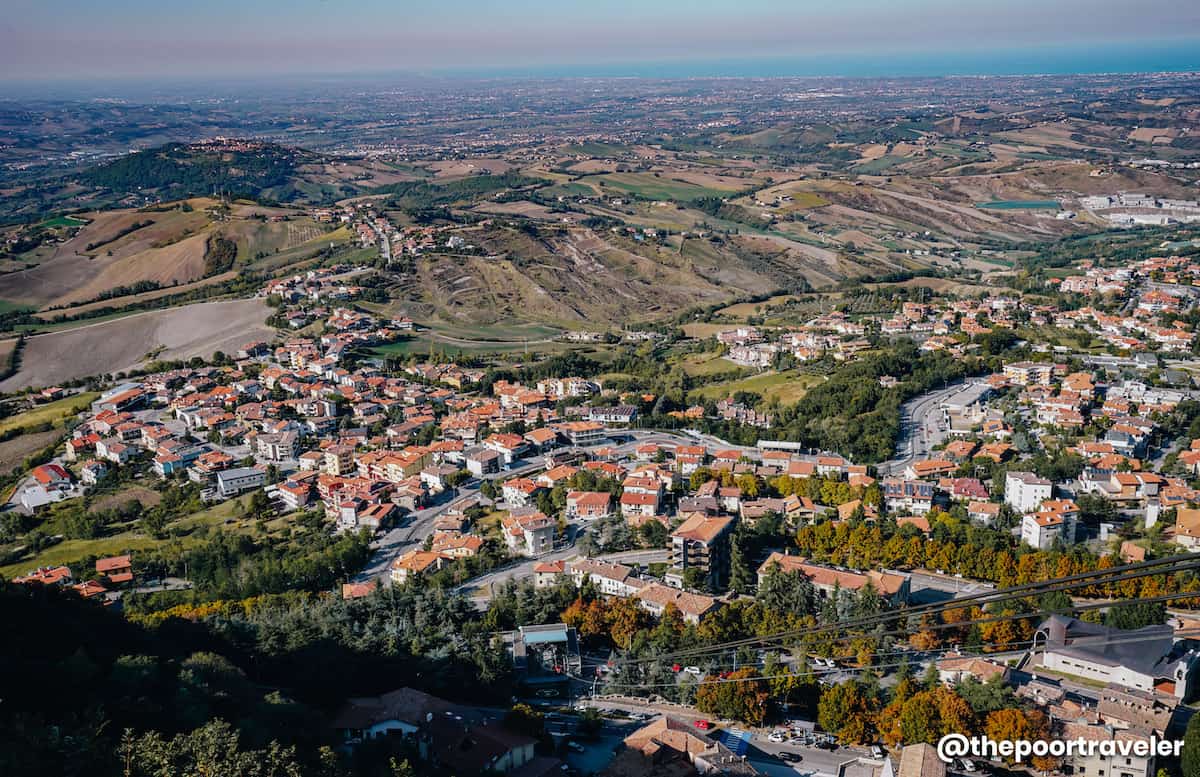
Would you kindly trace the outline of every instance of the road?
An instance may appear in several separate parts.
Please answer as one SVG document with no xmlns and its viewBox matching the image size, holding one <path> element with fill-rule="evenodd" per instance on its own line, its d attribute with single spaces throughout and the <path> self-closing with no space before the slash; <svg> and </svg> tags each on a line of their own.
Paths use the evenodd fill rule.
<svg viewBox="0 0 1200 777">
<path fill-rule="evenodd" d="M 950 402 L 968 404 L 984 394 L 989 389 L 985 381 L 968 381 L 920 395 L 903 404 L 901 411 L 901 425 L 895 457 L 878 465 L 878 472 L 883 475 L 898 475 L 915 460 L 927 457 L 934 448 L 945 440 L 948 434 L 942 422 L 941 415 L 943 403 Z"/>
<path fill-rule="evenodd" d="M 457 592 L 470 594 L 474 603 L 481 609 L 485 609 L 490 602 L 495 587 L 511 580 L 531 577 L 535 566 L 541 563 L 568 559 L 578 555 L 573 545 L 543 555 L 534 559 L 529 559 L 495 570 L 466 582 L 458 588 Z M 611 563 L 636 563 L 644 565 L 664 561 L 668 558 L 668 550 L 662 549 L 625 551 L 595 556 L 596 560 Z"/>
<path fill-rule="evenodd" d="M 482 480 L 471 480 L 459 487 L 454 495 L 448 498 L 444 496 L 438 503 L 409 514 L 401 525 L 388 530 L 372 543 L 372 555 L 365 568 L 354 578 L 356 583 L 386 576 L 393 560 L 412 547 L 422 545 L 433 532 L 433 525 L 436 518 L 456 506 L 469 504 L 479 493 Z M 486 476 L 490 480 L 504 480 L 532 473 L 544 468 L 542 461 L 523 464 L 519 467 Z"/>
</svg>

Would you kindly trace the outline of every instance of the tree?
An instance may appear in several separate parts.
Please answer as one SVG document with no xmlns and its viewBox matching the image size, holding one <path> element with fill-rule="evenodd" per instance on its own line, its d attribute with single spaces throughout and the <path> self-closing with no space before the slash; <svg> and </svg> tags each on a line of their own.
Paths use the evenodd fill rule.
<svg viewBox="0 0 1200 777">
<path fill-rule="evenodd" d="M 224 720 L 214 720 L 192 731 L 165 740 L 157 731 L 136 736 L 133 731 L 127 729 L 117 751 L 123 767 L 124 777 L 155 777 L 168 774 L 183 777 L 200 777 L 219 774 L 223 777 L 300 777 L 305 771 L 293 747 L 284 747 L 273 741 L 261 750 L 242 750 L 238 733 Z"/>
<path fill-rule="evenodd" d="M 740 525 L 732 536 L 730 547 L 730 576 L 729 589 L 735 593 L 744 595 L 750 593 L 754 585 L 754 578 L 753 573 L 747 560 L 745 547 L 749 541 L 745 532 Z"/>
<path fill-rule="evenodd" d="M 818 713 L 817 720 L 822 729 L 836 735 L 842 742 L 864 744 L 874 740 L 875 728 L 875 721 L 867 698 L 861 691 L 858 683 L 852 681 L 827 688 L 822 692 L 818 705 Z"/>
<path fill-rule="evenodd" d="M 1181 768 L 1183 777 L 1200 777 L 1200 715 L 1193 715 L 1186 728 L 1181 756 Z"/>
<path fill-rule="evenodd" d="M 732 673 L 725 678 L 710 676 L 697 688 L 695 704 L 699 711 L 716 716 L 735 719 L 754 726 L 762 725 L 766 719 L 770 694 L 767 682 L 763 679 L 756 668 L 748 667 Z"/>
<path fill-rule="evenodd" d="M 509 711 L 505 713 L 504 722 L 505 726 L 515 732 L 540 739 L 544 731 L 545 719 L 544 714 L 534 709 L 528 704 L 519 703 L 512 706 Z"/>
</svg>

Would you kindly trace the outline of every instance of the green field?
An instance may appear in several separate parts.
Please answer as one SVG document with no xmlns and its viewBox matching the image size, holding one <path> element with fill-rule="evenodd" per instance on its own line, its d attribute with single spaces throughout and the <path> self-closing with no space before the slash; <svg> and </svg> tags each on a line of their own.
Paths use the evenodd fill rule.
<svg viewBox="0 0 1200 777">
<path fill-rule="evenodd" d="M 765 401 L 777 401 L 782 404 L 791 404 L 803 397 L 809 389 L 823 382 L 824 378 L 820 376 L 792 371 L 782 373 L 768 372 L 744 379 L 710 384 L 695 390 L 691 394 L 696 398 L 719 400 L 740 391 L 755 393 L 761 395 Z"/>
<path fill-rule="evenodd" d="M 689 375 L 695 377 L 737 372 L 742 368 L 723 358 L 719 353 L 700 353 L 698 354 L 687 354 L 678 359 L 678 363 L 681 369 Z"/>
<path fill-rule="evenodd" d="M 678 201 L 685 202 L 708 197 L 727 197 L 734 189 L 705 187 L 664 176 L 660 178 L 648 173 L 610 173 L 593 177 L 589 179 L 603 184 L 608 191 L 614 190 L 645 199 Z"/>
<path fill-rule="evenodd" d="M 73 417 L 87 408 L 99 396 L 99 392 L 86 392 L 32 408 L 27 411 L 0 420 L 0 435 L 13 429 L 34 427 L 43 423 L 48 423 L 61 427 L 64 421 Z"/>
<path fill-rule="evenodd" d="M 44 228 L 77 227 L 85 225 L 89 223 L 86 219 L 82 219 L 71 216 L 61 216 L 40 223 L 36 226 Z"/>
<path fill-rule="evenodd" d="M 194 531 L 203 528 L 214 529 L 220 527 L 226 531 L 251 532 L 255 530 L 253 521 L 243 518 L 235 518 L 239 506 L 248 503 L 250 496 L 245 496 L 223 502 L 170 523 L 171 530 L 180 532 L 182 536 L 158 539 L 146 535 L 138 530 L 136 522 L 116 526 L 117 531 L 106 536 L 93 539 L 68 539 L 47 548 L 31 558 L 0 567 L 0 577 L 18 576 L 38 567 L 70 564 L 89 556 L 109 556 L 129 552 L 145 551 L 168 545 L 181 544 L 185 548 L 200 543 L 200 538 Z M 289 520 L 286 515 L 268 522 L 267 529 L 273 532 L 285 526 Z M 77 576 L 86 576 L 90 570 L 73 569 Z M 112 498 L 120 502 L 119 492 Z"/>
</svg>

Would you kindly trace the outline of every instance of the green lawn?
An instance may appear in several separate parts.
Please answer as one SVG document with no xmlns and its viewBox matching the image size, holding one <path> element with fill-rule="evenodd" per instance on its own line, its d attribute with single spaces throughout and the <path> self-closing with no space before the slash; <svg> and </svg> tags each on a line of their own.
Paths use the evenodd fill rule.
<svg viewBox="0 0 1200 777">
<path fill-rule="evenodd" d="M 88 556 L 108 556 L 151 549 L 165 542 L 151 538 L 131 530 L 106 537 L 87 540 L 66 540 L 44 550 L 30 559 L 0 567 L 0 577 L 9 578 L 22 575 L 39 567 L 47 566 L 52 567 L 71 563 Z M 76 575 L 83 577 L 95 570 L 83 570 L 73 569 Z M 187 544 L 187 537 L 182 540 Z"/>
<path fill-rule="evenodd" d="M 77 227 L 85 225 L 89 223 L 86 219 L 82 219 L 70 216 L 62 216 L 42 222 L 36 226 L 44 228 Z"/>
<path fill-rule="evenodd" d="M 182 543 L 185 548 L 202 541 L 192 533 L 200 527 L 216 528 L 224 527 L 226 520 L 234 517 L 238 505 L 248 502 L 250 494 L 236 499 L 223 502 L 172 522 L 168 528 L 182 532 L 182 536 L 156 539 L 140 532 L 136 527 L 136 523 L 124 524 L 120 530 L 108 536 L 92 539 L 69 539 L 47 548 L 29 559 L 0 567 L 0 577 L 18 576 L 38 567 L 70 564 L 88 556 L 107 556 L 130 552 L 147 551 L 174 543 Z M 240 519 L 226 531 L 248 532 L 253 530 L 253 525 L 244 519 Z M 267 524 L 269 528 L 279 528 L 289 520 L 286 515 Z M 74 569 L 76 576 L 85 576 L 90 570 Z"/>
<path fill-rule="evenodd" d="M 692 377 L 713 375 L 739 371 L 740 367 L 725 359 L 716 353 L 700 353 L 698 354 L 688 354 L 678 359 L 678 363 L 682 370 Z"/>
<path fill-rule="evenodd" d="M 612 173 L 598 176 L 591 179 L 605 184 L 608 190 L 615 190 L 651 200 L 667 200 L 685 202 L 707 197 L 727 197 L 734 189 L 704 187 L 685 181 L 672 179 L 665 175 L 659 178 L 650 173 Z"/>
<path fill-rule="evenodd" d="M 57 427 L 61 427 L 63 422 L 86 409 L 99 396 L 99 392 L 86 392 L 39 406 L 22 413 L 0 420 L 0 434 L 12 429 L 32 427 L 45 423 L 50 423 Z"/>
<path fill-rule="evenodd" d="M 759 394 L 767 401 L 776 400 L 782 404 L 790 404 L 797 401 L 806 394 L 808 390 L 824 381 L 821 376 L 793 371 L 782 372 L 766 372 L 744 379 L 711 384 L 692 391 L 692 395 L 699 398 L 718 400 L 729 396 L 739 391 L 744 391 Z"/>
</svg>

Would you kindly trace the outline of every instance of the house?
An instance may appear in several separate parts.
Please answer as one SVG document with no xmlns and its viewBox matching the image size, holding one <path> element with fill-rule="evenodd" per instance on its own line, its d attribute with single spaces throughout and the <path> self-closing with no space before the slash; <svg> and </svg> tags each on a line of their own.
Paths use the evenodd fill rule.
<svg viewBox="0 0 1200 777">
<path fill-rule="evenodd" d="M 757 570 L 758 585 L 762 584 L 766 576 L 775 570 L 784 574 L 799 573 L 808 578 L 818 592 L 824 596 L 832 595 L 836 590 L 857 591 L 870 585 L 882 598 L 894 604 L 905 603 L 908 599 L 911 583 L 909 574 L 872 570 L 862 573 L 848 571 L 811 563 L 802 557 L 786 555 L 773 551 Z"/>
<path fill-rule="evenodd" d="M 554 521 L 541 512 L 534 511 L 518 514 L 511 514 L 501 519 L 502 532 L 507 545 L 512 552 L 530 556 L 537 556 L 552 550 L 556 527 Z"/>
<path fill-rule="evenodd" d="M 109 585 L 118 585 L 131 583 L 134 578 L 132 567 L 131 556 L 127 554 L 119 556 L 98 559 L 95 563 L 95 567 L 97 574 L 105 578 Z"/>
<path fill-rule="evenodd" d="M 70 473 L 60 465 L 55 463 L 50 463 L 37 466 L 30 473 L 34 480 L 45 489 L 53 489 L 69 490 L 72 486 L 72 479 Z"/>
<path fill-rule="evenodd" d="M 500 724 L 487 725 L 480 712 L 473 707 L 457 705 L 411 688 L 401 688 L 379 696 L 347 699 L 330 724 L 348 747 L 384 737 L 410 743 L 422 759 L 448 773 L 463 775 L 514 772 L 535 761 L 533 737 L 514 734 Z"/>
<path fill-rule="evenodd" d="M 621 514 L 626 517 L 638 516 L 647 517 L 657 514 L 659 506 L 659 499 L 657 493 L 642 493 L 630 491 L 624 491 L 621 496 L 619 502 Z"/>
<path fill-rule="evenodd" d="M 729 570 L 729 539 L 735 524 L 735 518 L 722 516 L 712 516 L 702 513 L 692 513 L 671 535 L 670 564 L 672 569 L 668 574 L 668 582 L 678 583 L 677 587 L 683 587 L 683 574 L 689 569 L 697 569 L 705 583 L 712 589 L 719 588 L 727 578 Z"/>
<path fill-rule="evenodd" d="M 1175 538 L 1175 543 L 1180 546 L 1189 550 L 1195 550 L 1200 547 L 1200 508 L 1179 507 L 1176 511 Z"/>
<path fill-rule="evenodd" d="M 1006 682 L 1009 676 L 1009 670 L 1007 666 L 990 660 L 973 656 L 963 656 L 956 653 L 948 653 L 935 663 L 940 681 L 947 685 L 952 686 L 956 685 L 969 677 L 984 683 L 991 681 L 999 677 L 999 682 Z"/>
<path fill-rule="evenodd" d="M 245 467 L 225 470 L 218 472 L 216 476 L 217 490 L 222 498 L 232 498 L 244 492 L 258 488 L 264 484 L 266 476 L 265 471 L 250 467 Z"/>
<path fill-rule="evenodd" d="M 634 595 L 640 607 L 656 618 L 661 618 L 668 606 L 674 607 L 687 623 L 698 624 L 708 615 L 716 611 L 721 605 L 720 601 L 713 597 L 686 591 L 652 582 L 643 586 Z"/>
<path fill-rule="evenodd" d="M 561 560 L 546 562 L 540 562 L 534 566 L 533 570 L 534 576 L 534 584 L 536 588 L 546 588 L 556 585 L 565 571 L 565 562 Z"/>
<path fill-rule="evenodd" d="M 294 510 L 305 507 L 311 502 L 312 496 L 311 482 L 307 480 L 300 481 L 289 480 L 275 487 L 280 499 L 289 509 Z"/>
<path fill-rule="evenodd" d="M 924 479 L 949 475 L 957 470 L 958 465 L 947 459 L 931 459 L 912 462 L 905 470 L 904 475 L 906 479 Z"/>
<path fill-rule="evenodd" d="M 997 503 L 984 501 L 970 501 L 967 507 L 967 514 L 969 519 L 989 527 L 999 516 L 1001 505 Z"/>
<path fill-rule="evenodd" d="M 21 584 L 66 585 L 71 583 L 73 579 L 72 571 L 64 565 L 57 567 L 41 567 L 28 573 L 21 577 L 14 577 L 11 582 Z"/>
<path fill-rule="evenodd" d="M 1052 485 L 1050 481 L 1029 472 L 1010 471 L 1006 474 L 1004 499 L 1017 513 L 1026 513 L 1035 510 L 1045 501 L 1050 499 L 1052 495 Z"/>
<path fill-rule="evenodd" d="M 1058 736 L 1065 740 L 1094 742 L 1099 743 L 1114 742 L 1120 747 L 1128 748 L 1125 754 L 1109 756 L 1098 751 L 1076 748 L 1063 759 L 1063 765 L 1076 775 L 1110 775 L 1114 777 L 1153 777 L 1157 775 L 1155 749 L 1151 746 L 1151 733 L 1140 729 L 1116 727 L 1105 723 L 1091 723 L 1084 721 L 1064 721 L 1059 727 Z M 1141 755 L 1132 745 L 1139 742 L 1150 751 Z"/>
<path fill-rule="evenodd" d="M 432 538 L 430 550 L 450 558 L 467 558 L 476 556 L 484 546 L 484 538 L 473 535 L 453 534 L 441 532 L 435 532 Z"/>
<path fill-rule="evenodd" d="M 393 584 L 398 585 L 403 585 L 413 578 L 442 568 L 446 560 L 442 554 L 436 552 L 414 549 L 403 554 L 395 559 L 390 566 L 390 577 Z"/>
<path fill-rule="evenodd" d="M 581 557 L 566 564 L 565 573 L 570 576 L 574 584 L 580 588 L 587 580 L 594 584 L 602 595 L 625 598 L 636 594 L 646 583 L 636 576 L 631 568 L 621 564 L 610 563 Z"/>
<path fill-rule="evenodd" d="M 545 489 L 530 478 L 514 478 L 503 483 L 502 488 L 503 499 L 509 507 L 525 507 L 534 502 L 537 493 Z"/>
<path fill-rule="evenodd" d="M 97 460 L 91 460 L 81 465 L 80 470 L 80 481 L 87 485 L 96 485 L 108 472 L 108 467 L 104 462 Z"/>
<path fill-rule="evenodd" d="M 491 449 L 479 447 L 471 449 L 465 452 L 465 462 L 468 470 L 475 478 L 481 478 L 489 474 L 494 474 L 500 472 L 501 454 Z"/>
<path fill-rule="evenodd" d="M 717 740 L 708 737 L 690 723 L 663 715 L 624 738 L 624 747 L 609 768 L 609 773 L 620 775 L 654 775 L 658 777 L 685 777 L 689 775 L 724 775 L 728 777 L 755 777 L 758 773 L 755 768 Z"/>
<path fill-rule="evenodd" d="M 1175 640 L 1173 628 L 1167 625 L 1153 625 L 1134 630 L 1122 630 L 1054 614 L 1040 625 L 1035 636 L 1035 652 L 1039 653 L 1040 667 L 1107 684 L 1111 683 L 1124 688 L 1155 692 L 1187 701 L 1194 695 L 1197 670 L 1200 666 L 1200 651 L 1196 642 L 1187 639 Z"/>
<path fill-rule="evenodd" d="M 1050 550 L 1058 540 L 1065 544 L 1073 544 L 1075 534 L 1075 519 L 1068 514 L 1046 511 L 1035 513 L 1029 513 L 1023 516 L 1021 524 L 1021 540 L 1030 546 L 1039 550 Z"/>
<path fill-rule="evenodd" d="M 606 427 L 601 423 L 593 421 L 572 421 L 559 424 L 556 428 L 561 435 L 573 446 L 587 446 L 596 444 L 604 440 L 607 434 Z"/>
<path fill-rule="evenodd" d="M 566 514 L 567 518 L 590 520 L 608 517 L 611 513 L 611 494 L 603 492 L 569 491 L 566 498 Z"/>
<path fill-rule="evenodd" d="M 901 751 L 900 761 L 896 777 L 947 777 L 947 765 L 938 755 L 936 747 L 925 743 L 904 746 Z"/>
<path fill-rule="evenodd" d="M 935 489 L 934 484 L 924 480 L 889 478 L 885 478 L 881 484 L 883 488 L 884 504 L 888 512 L 896 512 L 905 511 L 920 514 L 928 513 L 932 508 Z"/>
</svg>

